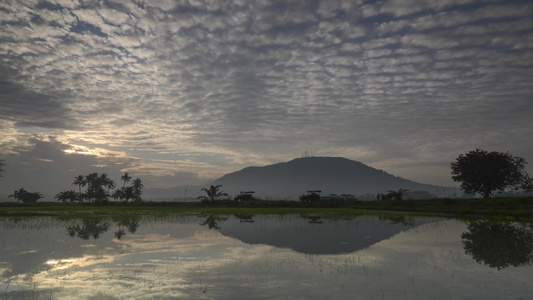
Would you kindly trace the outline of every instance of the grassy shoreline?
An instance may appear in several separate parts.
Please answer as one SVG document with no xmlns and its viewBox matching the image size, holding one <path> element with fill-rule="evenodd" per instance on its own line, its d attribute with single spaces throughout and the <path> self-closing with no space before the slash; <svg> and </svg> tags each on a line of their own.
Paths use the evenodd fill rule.
<svg viewBox="0 0 533 300">
<path fill-rule="evenodd" d="M 196 212 L 201 213 L 224 214 L 244 213 L 253 214 L 297 214 L 320 213 L 352 214 L 388 212 L 423 214 L 437 215 L 455 217 L 465 217 L 470 216 L 508 218 L 533 220 L 533 197 L 515 198 L 465 199 L 443 198 L 426 200 L 378 201 L 323 201 L 311 202 L 287 201 L 246 201 L 240 202 L 224 200 L 207 203 L 195 202 L 153 202 L 131 203 L 109 202 L 105 204 L 85 203 L 62 203 L 46 202 L 27 204 L 7 202 L 0 202 L 0 216 L 25 215 L 49 215 L 77 213 L 100 213 L 105 214 L 126 213 L 185 213 Z"/>
</svg>

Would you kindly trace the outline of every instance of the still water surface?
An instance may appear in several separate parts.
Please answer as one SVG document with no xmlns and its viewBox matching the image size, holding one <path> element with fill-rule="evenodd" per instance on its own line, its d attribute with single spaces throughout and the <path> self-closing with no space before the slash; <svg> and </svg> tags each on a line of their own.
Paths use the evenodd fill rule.
<svg viewBox="0 0 533 300">
<path fill-rule="evenodd" d="M 0 218 L 0 299 L 533 299 L 533 229 L 532 224 L 471 222 L 448 219 L 402 216 L 378 216 L 340 217 L 289 215 L 236 215 L 227 216 L 207 215 L 180 215 L 164 216 L 143 215 L 126 217 L 79 217 L 75 218 L 35 217 Z"/>
</svg>

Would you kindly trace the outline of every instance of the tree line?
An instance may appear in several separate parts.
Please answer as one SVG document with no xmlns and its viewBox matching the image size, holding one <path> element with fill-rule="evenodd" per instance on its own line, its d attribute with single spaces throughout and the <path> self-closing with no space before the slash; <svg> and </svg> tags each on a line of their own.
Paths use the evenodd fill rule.
<svg viewBox="0 0 533 300">
<path fill-rule="evenodd" d="M 461 189 L 468 194 L 480 193 L 485 199 L 494 194 L 508 189 L 529 191 L 533 190 L 533 180 L 525 170 L 526 160 L 520 157 L 514 156 L 507 152 L 503 153 L 494 151 L 490 152 L 481 149 L 477 149 L 461 155 L 451 164 L 452 179 L 460 184 Z M 68 202 L 80 201 L 99 202 L 107 202 L 110 197 L 116 200 L 120 200 L 126 203 L 130 200 L 137 201 L 142 201 L 141 197 L 143 184 L 139 178 L 134 179 L 129 187 L 125 185 L 133 179 L 128 173 L 124 173 L 121 177 L 123 184 L 121 188 L 116 188 L 116 183 L 105 174 L 92 173 L 87 175 L 77 175 L 72 184 L 78 186 L 78 191 L 71 190 L 59 192 L 54 198 L 59 201 Z M 44 197 L 40 192 L 29 192 L 22 188 L 8 196 L 24 203 L 32 203 Z M 219 197 L 228 195 L 220 190 L 221 185 L 212 186 L 202 189 L 208 195 L 197 197 L 205 202 L 212 202 Z M 401 200 L 403 196 L 408 190 L 401 189 L 397 191 L 389 191 L 384 199 L 392 199 Z M 0 177 L 3 170 L 4 160 L 0 160 Z M 83 192 L 82 187 L 88 187 Z"/>
<path fill-rule="evenodd" d="M 107 202 L 110 197 L 116 200 L 120 200 L 126 203 L 130 200 L 137 201 L 142 201 L 141 197 L 143 185 L 141 179 L 137 178 L 132 181 L 132 177 L 127 173 L 124 173 L 121 177 L 123 184 L 121 188 L 116 188 L 116 183 L 105 173 L 100 174 L 96 173 L 92 173 L 87 175 L 80 175 L 76 176 L 72 184 L 78 186 L 78 192 L 73 190 L 63 191 L 55 195 L 55 200 L 66 202 L 80 201 L 97 202 Z M 129 181 L 133 183 L 129 186 L 125 186 Z M 85 191 L 82 191 L 82 187 L 87 187 Z"/>
<path fill-rule="evenodd" d="M 87 175 L 79 175 L 75 177 L 72 185 L 78 186 L 78 191 L 72 190 L 65 190 L 58 193 L 54 197 L 57 201 L 68 202 L 85 202 L 106 203 L 111 198 L 127 203 L 130 200 L 138 202 L 143 200 L 141 199 L 143 185 L 141 179 L 137 178 L 132 181 L 132 177 L 128 173 L 124 173 L 121 177 L 121 181 L 123 181 L 122 187 L 117 188 L 116 183 L 105 173 L 100 174 L 95 172 Z M 19 202 L 28 203 L 32 203 L 44 197 L 40 192 L 31 192 L 27 191 L 23 188 L 21 188 L 7 197 L 12 197 Z M 130 181 L 131 185 L 126 186 Z"/>
</svg>

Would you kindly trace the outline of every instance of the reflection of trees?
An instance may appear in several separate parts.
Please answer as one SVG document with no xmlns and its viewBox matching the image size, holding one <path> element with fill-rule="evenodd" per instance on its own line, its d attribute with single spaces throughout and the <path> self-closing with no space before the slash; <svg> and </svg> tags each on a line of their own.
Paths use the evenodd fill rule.
<svg viewBox="0 0 533 300">
<path fill-rule="evenodd" d="M 129 232 L 130 233 L 134 234 L 140 225 L 138 216 L 120 216 L 122 217 L 112 219 L 119 228 L 117 232 L 115 232 L 115 237 L 120 240 L 124 235 L 126 235 L 126 230 Z M 127 229 L 124 230 L 123 227 Z"/>
<path fill-rule="evenodd" d="M 300 214 L 300 217 L 307 221 L 308 223 L 321 224 L 324 222 L 321 220 L 321 216 L 311 215 Z"/>
<path fill-rule="evenodd" d="M 95 239 L 99 238 L 100 235 L 108 230 L 110 226 L 110 223 L 106 221 L 101 218 L 83 218 L 81 226 L 77 224 L 67 227 L 67 232 L 70 237 L 74 237 L 76 236 L 82 239 L 87 240 L 91 237 Z"/>
<path fill-rule="evenodd" d="M 118 229 L 115 233 L 115 238 L 121 239 L 127 232 L 134 234 L 140 226 L 140 220 L 139 216 L 114 216 L 110 222 L 107 218 L 100 217 L 82 218 L 81 223 L 77 222 L 73 225 L 67 226 L 67 232 L 70 237 L 78 237 L 82 239 L 87 240 L 92 237 L 92 238 L 97 239 L 102 234 L 109 230 L 112 224 L 118 225 Z M 60 218 L 66 221 L 71 221 L 71 218 Z"/>
<path fill-rule="evenodd" d="M 468 232 L 464 232 L 461 236 L 463 241 L 465 252 L 473 257 L 479 263 L 483 263 L 493 268 L 502 269 L 512 266 L 516 267 L 521 265 L 530 264 L 533 260 L 533 233 L 532 229 L 515 223 L 496 223 L 484 221 L 470 223 L 468 226 Z"/>
<path fill-rule="evenodd" d="M 394 214 L 390 215 L 380 215 L 379 218 L 381 220 L 387 220 L 391 221 L 391 224 L 401 224 L 406 226 L 411 225 L 413 224 L 412 220 L 404 215 L 398 214 Z"/>
<path fill-rule="evenodd" d="M 243 222 L 252 223 L 256 221 L 253 219 L 254 215 L 252 214 L 234 214 L 235 217 L 238 218 L 241 223 Z"/>
<path fill-rule="evenodd" d="M 214 215 L 209 215 L 204 222 L 199 225 L 207 225 L 209 229 L 215 228 L 216 229 L 221 229 L 220 225 L 219 227 L 219 222 L 224 221 L 228 219 L 227 217 L 222 217 Z"/>
</svg>

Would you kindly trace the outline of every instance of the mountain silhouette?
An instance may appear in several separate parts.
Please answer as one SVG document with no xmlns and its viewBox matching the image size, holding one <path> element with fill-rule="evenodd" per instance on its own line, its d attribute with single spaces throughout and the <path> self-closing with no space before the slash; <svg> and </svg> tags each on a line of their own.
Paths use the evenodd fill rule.
<svg viewBox="0 0 533 300">
<path fill-rule="evenodd" d="M 298 200 L 298 196 L 309 190 L 320 190 L 324 193 L 349 194 L 357 195 L 383 193 L 389 190 L 408 189 L 412 191 L 425 191 L 433 194 L 445 187 L 433 185 L 422 184 L 389 174 L 385 171 L 372 168 L 360 162 L 338 157 L 302 157 L 287 162 L 259 167 L 248 167 L 236 172 L 227 174 L 214 181 L 214 185 L 222 185 L 222 191 L 234 196 L 242 191 L 254 191 L 257 196 L 265 198 Z"/>
</svg>

